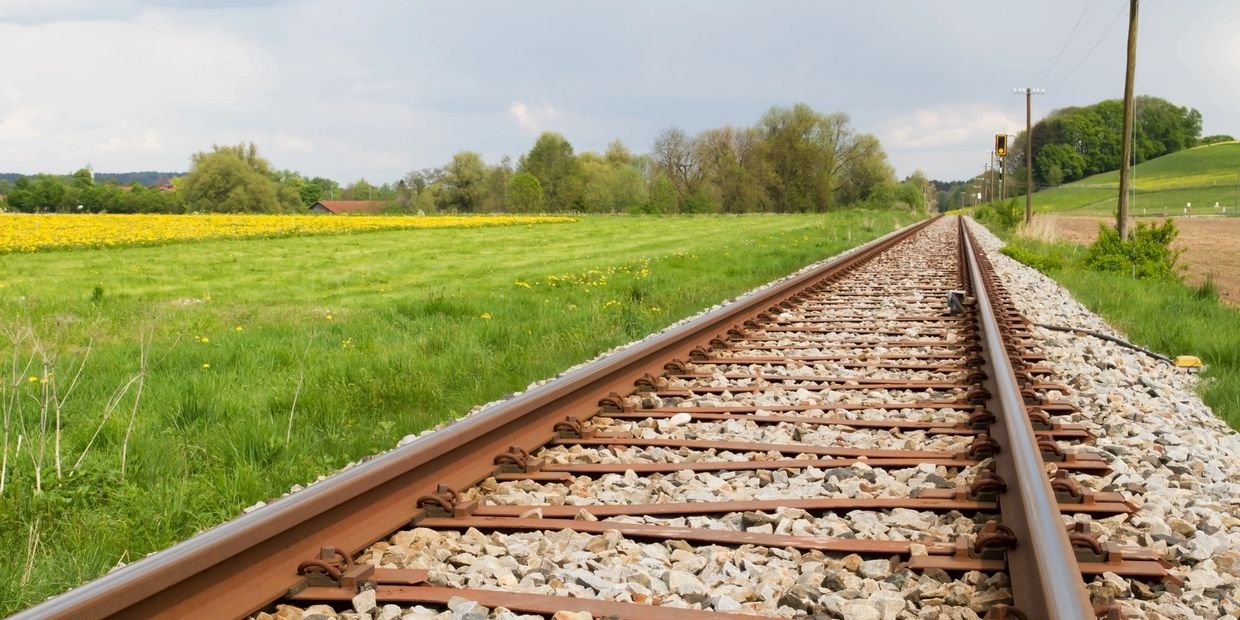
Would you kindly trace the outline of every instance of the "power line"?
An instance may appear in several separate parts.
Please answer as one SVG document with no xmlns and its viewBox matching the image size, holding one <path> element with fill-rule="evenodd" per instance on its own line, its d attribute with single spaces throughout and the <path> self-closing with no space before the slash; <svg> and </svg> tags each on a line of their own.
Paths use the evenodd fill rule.
<svg viewBox="0 0 1240 620">
<path fill-rule="evenodd" d="M 1059 84 L 1067 79 L 1079 69 L 1098 47 L 1118 21 L 1119 17 L 1123 14 L 1128 7 L 1126 0 L 1120 5 L 1120 10 L 1116 12 L 1115 16 L 1099 38 L 1077 65 L 1065 75 L 1056 81 L 1054 84 Z"/>
<path fill-rule="evenodd" d="M 1061 47 L 1054 60 L 1043 76 L 1036 83 L 1044 83 L 1051 73 L 1063 55 L 1080 25 L 1085 15 L 1087 9 L 1092 5 L 1094 0 L 1089 0 L 1084 3 L 1076 21 L 1064 43 Z"/>
</svg>

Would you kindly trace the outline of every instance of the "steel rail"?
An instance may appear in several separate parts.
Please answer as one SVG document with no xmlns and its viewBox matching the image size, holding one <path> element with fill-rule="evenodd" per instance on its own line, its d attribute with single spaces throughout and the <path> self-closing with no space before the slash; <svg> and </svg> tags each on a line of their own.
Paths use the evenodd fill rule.
<svg viewBox="0 0 1240 620">
<path fill-rule="evenodd" d="M 498 471 L 492 459 L 514 446 L 531 451 L 557 438 L 554 425 L 570 415 L 583 421 L 599 412 L 599 400 L 614 392 L 629 389 L 645 374 L 660 372 L 667 359 L 686 358 L 697 347 L 771 309 L 775 303 L 796 296 L 870 260 L 933 222 L 927 219 L 859 247 L 845 255 L 750 294 L 674 328 L 562 376 L 301 491 L 115 571 L 14 616 L 15 620 L 176 617 L 181 618 L 235 618 L 254 613 L 283 596 L 300 578 L 296 569 L 302 561 L 315 557 L 325 544 L 352 555 L 406 525 L 419 513 L 417 498 L 435 493 L 440 485 L 463 490 Z"/>
<path fill-rule="evenodd" d="M 1002 524 L 1011 528 L 1016 535 L 1017 545 L 1007 551 L 1008 574 L 1012 585 L 1015 606 L 1029 618 L 1045 618 L 1051 620 L 1081 620 L 1094 618 L 1093 609 L 1056 500 L 1015 373 L 1007 353 L 994 306 L 986 289 L 986 280 L 975 243 L 960 217 L 960 237 L 968 274 L 976 300 L 984 357 L 987 361 L 992 410 L 998 418 L 991 428 L 1002 449 L 996 457 L 996 473 L 1013 483 L 1012 488 L 999 496 Z"/>
</svg>

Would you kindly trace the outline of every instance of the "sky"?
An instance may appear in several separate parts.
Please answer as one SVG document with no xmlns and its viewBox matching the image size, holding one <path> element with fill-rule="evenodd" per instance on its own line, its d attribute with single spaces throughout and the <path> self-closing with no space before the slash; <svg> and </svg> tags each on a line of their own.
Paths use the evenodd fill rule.
<svg viewBox="0 0 1240 620">
<path fill-rule="evenodd" d="M 648 152 L 657 133 L 673 125 L 691 133 L 712 127 L 753 125 L 770 106 L 805 102 L 820 111 L 848 113 L 856 130 L 878 136 L 901 178 L 917 169 L 942 180 L 969 178 L 983 169 L 996 132 L 1016 133 L 1024 128 L 1024 98 L 1013 87 L 1045 87 L 1033 100 L 1035 120 L 1052 109 L 1122 97 L 1128 0 L 779 1 L 772 2 L 717 0 L 450 2 L 375 0 L 0 0 L 0 172 L 68 172 L 88 165 L 95 171 L 188 170 L 191 153 L 251 140 L 274 166 L 345 181 L 393 182 L 411 170 L 440 166 L 461 150 L 475 150 L 491 163 L 527 152 L 540 131 L 559 131 L 580 151 L 600 151 L 617 138 L 636 152 Z M 1205 134 L 1240 134 L 1240 5 L 1236 0 L 1146 0 L 1141 6 L 1135 91 L 1201 110 Z"/>
</svg>

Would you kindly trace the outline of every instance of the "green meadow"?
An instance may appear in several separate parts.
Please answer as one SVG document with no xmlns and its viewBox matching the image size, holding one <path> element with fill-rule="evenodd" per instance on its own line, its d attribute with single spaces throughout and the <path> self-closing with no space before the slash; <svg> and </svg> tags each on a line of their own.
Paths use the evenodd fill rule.
<svg viewBox="0 0 1240 620">
<path fill-rule="evenodd" d="M 1134 216 L 1191 215 L 1219 214 L 1224 206 L 1229 214 L 1240 214 L 1240 142 L 1228 142 L 1188 149 L 1144 162 L 1134 167 L 1133 182 L 1135 189 L 1133 212 Z M 1091 215 L 1113 215 L 1117 204 L 1118 172 L 1113 171 L 1087 177 L 1078 181 L 1035 193 L 1032 204 L 1037 212 Z"/>
<path fill-rule="evenodd" d="M 676 216 L 588 216 L 575 223 L 478 229 L 417 230 L 262 240 L 227 240 L 102 250 L 55 251 L 0 256 L 0 371 L 4 468 L 0 504 L 0 614 L 15 611 L 236 516 L 245 506 L 271 498 L 419 432 L 748 289 L 914 221 L 908 212 L 843 211 L 826 215 Z"/>
</svg>

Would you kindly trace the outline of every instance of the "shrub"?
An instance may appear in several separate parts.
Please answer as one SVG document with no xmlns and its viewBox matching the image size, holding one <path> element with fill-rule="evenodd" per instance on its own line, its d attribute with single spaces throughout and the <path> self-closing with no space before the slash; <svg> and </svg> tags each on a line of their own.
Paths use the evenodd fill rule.
<svg viewBox="0 0 1240 620">
<path fill-rule="evenodd" d="M 1041 254 L 1019 245 L 1009 244 L 1000 249 L 1002 253 L 1020 262 L 1041 272 L 1046 273 L 1052 270 L 1058 270 L 1063 268 L 1063 262 L 1059 257 L 1051 255 Z"/>
<path fill-rule="evenodd" d="M 1011 233 L 1022 220 L 1022 210 L 1015 198 L 1004 202 L 998 202 L 993 205 L 987 204 L 979 205 L 974 214 L 975 219 L 988 228 L 997 233 Z"/>
<path fill-rule="evenodd" d="M 1170 248 L 1179 230 L 1169 218 L 1162 225 L 1148 224 L 1138 224 L 1128 240 L 1121 240 L 1116 229 L 1100 223 L 1098 239 L 1088 247 L 1084 260 L 1085 265 L 1096 271 L 1129 273 L 1138 278 L 1172 278 L 1176 277 L 1175 264 L 1181 251 Z"/>
</svg>

